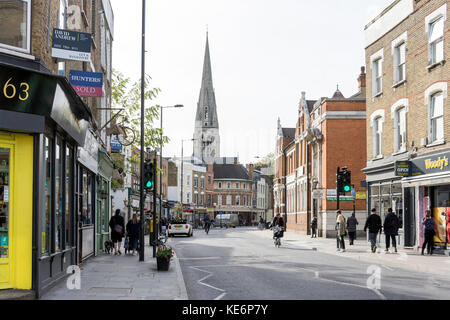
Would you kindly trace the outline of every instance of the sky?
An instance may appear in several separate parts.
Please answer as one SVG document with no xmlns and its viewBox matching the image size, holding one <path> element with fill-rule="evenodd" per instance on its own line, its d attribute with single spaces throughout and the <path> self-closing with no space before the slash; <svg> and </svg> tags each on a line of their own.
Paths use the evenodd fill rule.
<svg viewBox="0 0 450 320">
<path fill-rule="evenodd" d="M 208 31 L 214 84 L 219 122 L 221 143 L 221 156 L 233 157 L 238 156 L 241 163 L 257 162 L 259 157 L 263 157 L 275 150 L 277 123 L 279 117 L 283 127 L 295 127 L 298 106 L 302 91 L 306 91 L 306 99 L 311 100 L 332 96 L 337 85 L 346 98 L 358 92 L 357 79 L 360 73 L 360 67 L 365 65 L 364 40 L 364 27 L 394 0 L 324 0 L 320 1 L 300 0 L 147 0 L 146 19 L 146 73 L 152 77 L 152 86 L 162 90 L 157 98 L 147 104 L 158 104 L 163 106 L 184 105 L 183 109 L 165 109 L 163 116 L 164 133 L 172 140 L 163 148 L 163 155 L 167 157 L 181 156 L 181 141 L 193 138 L 197 104 L 200 90 L 207 29 Z M 111 0 L 115 17 L 115 30 L 113 46 L 113 68 L 134 80 L 139 80 L 141 72 L 141 58 L 142 0 Z M 184 143 L 184 157 L 192 154 L 192 142 L 188 141 Z M 157 119 L 155 126 L 160 127 Z"/>
</svg>

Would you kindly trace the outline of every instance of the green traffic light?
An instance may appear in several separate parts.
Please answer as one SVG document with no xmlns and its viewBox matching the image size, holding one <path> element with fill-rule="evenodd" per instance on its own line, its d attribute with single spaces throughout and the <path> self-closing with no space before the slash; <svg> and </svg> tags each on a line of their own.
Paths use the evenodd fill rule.
<svg viewBox="0 0 450 320">
<path fill-rule="evenodd" d="M 146 186 L 147 188 L 151 188 L 153 186 L 153 182 L 151 181 L 147 181 Z"/>
<path fill-rule="evenodd" d="M 344 191 L 346 192 L 350 192 L 351 191 L 351 187 L 347 185 L 345 186 L 344 187 Z"/>
</svg>

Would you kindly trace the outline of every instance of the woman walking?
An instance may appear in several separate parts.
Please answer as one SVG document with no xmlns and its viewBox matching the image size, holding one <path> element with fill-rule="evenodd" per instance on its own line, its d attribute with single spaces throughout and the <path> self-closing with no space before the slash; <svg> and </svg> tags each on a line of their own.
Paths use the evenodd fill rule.
<svg viewBox="0 0 450 320">
<path fill-rule="evenodd" d="M 109 223 L 109 225 L 111 229 L 111 239 L 114 245 L 115 255 L 120 254 L 118 255 L 122 255 L 120 250 L 123 236 L 124 236 L 125 228 L 124 223 L 124 219 L 120 214 L 120 209 L 115 210 L 115 216 L 111 217 L 111 219 Z"/>
<path fill-rule="evenodd" d="M 337 251 L 345 252 L 345 243 L 344 238 L 346 234 L 346 228 L 345 219 L 343 215 L 342 214 L 341 210 L 336 211 L 337 218 L 336 222 L 337 240 Z"/>
<path fill-rule="evenodd" d="M 140 222 L 138 221 L 137 214 L 133 214 L 132 218 L 127 224 L 126 228 L 128 237 L 129 237 L 129 243 L 133 251 L 133 256 L 136 256 L 136 251 L 140 234 Z"/>
<path fill-rule="evenodd" d="M 422 246 L 422 255 L 424 255 L 425 247 L 427 247 L 427 252 L 430 256 L 431 255 L 433 254 L 434 244 L 435 227 L 433 218 L 431 216 L 431 212 L 430 210 L 426 210 L 426 216 L 423 220 L 422 225 L 424 225 L 424 238 L 425 238 L 424 242 Z"/>
</svg>

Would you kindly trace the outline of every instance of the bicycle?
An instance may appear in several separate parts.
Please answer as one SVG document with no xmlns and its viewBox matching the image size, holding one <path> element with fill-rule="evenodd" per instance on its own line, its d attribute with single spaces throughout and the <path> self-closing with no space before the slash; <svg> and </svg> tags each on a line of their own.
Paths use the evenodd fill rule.
<svg viewBox="0 0 450 320">
<path fill-rule="evenodd" d="M 283 229 L 279 226 L 278 225 L 273 227 L 274 236 L 273 236 L 275 247 L 278 247 L 278 249 L 281 245 L 281 240 Z"/>
</svg>

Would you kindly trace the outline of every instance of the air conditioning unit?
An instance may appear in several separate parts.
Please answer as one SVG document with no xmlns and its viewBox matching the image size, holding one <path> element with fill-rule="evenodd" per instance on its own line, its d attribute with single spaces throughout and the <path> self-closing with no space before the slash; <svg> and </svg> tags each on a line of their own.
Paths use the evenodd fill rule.
<svg viewBox="0 0 450 320">
<path fill-rule="evenodd" d="M 426 137 L 427 138 L 422 138 L 421 141 L 421 146 L 424 147 L 428 145 L 428 138 Z"/>
</svg>

